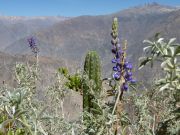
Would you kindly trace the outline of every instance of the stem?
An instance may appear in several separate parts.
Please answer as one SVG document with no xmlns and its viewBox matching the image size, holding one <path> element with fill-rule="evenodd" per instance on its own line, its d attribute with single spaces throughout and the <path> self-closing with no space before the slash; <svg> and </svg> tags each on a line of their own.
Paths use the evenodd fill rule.
<svg viewBox="0 0 180 135">
<path fill-rule="evenodd" d="M 155 135 L 155 128 L 156 120 L 156 116 L 154 114 L 153 125 L 153 130 L 152 128 L 153 135 Z"/>
<path fill-rule="evenodd" d="M 37 135 L 37 118 L 35 121 L 35 135 Z"/>
<path fill-rule="evenodd" d="M 38 52 L 36 55 L 36 75 L 37 75 L 39 62 Z"/>
<path fill-rule="evenodd" d="M 22 120 L 20 119 L 16 119 L 23 124 L 27 129 L 29 131 L 30 135 L 33 135 L 33 132 L 31 130 L 30 125 L 28 125 L 26 119 L 25 120 L 24 116 L 22 116 Z"/>
<path fill-rule="evenodd" d="M 116 99 L 116 100 L 112 113 L 113 116 L 115 111 L 115 110 L 119 101 L 120 95 L 121 95 L 121 91 L 120 86 L 122 85 L 119 85 L 119 88 L 118 95 Z M 121 84 L 121 83 L 120 82 L 120 84 Z"/>
<path fill-rule="evenodd" d="M 72 130 L 71 134 L 74 135 L 75 135 L 74 128 L 72 126 Z"/>
<path fill-rule="evenodd" d="M 159 48 L 157 44 L 155 42 L 154 46 L 155 45 L 157 49 L 161 52 L 162 55 L 165 55 L 163 51 Z"/>
<path fill-rule="evenodd" d="M 64 118 L 64 111 L 63 104 L 63 100 L 61 100 L 61 106 L 62 114 L 62 118 Z"/>
</svg>

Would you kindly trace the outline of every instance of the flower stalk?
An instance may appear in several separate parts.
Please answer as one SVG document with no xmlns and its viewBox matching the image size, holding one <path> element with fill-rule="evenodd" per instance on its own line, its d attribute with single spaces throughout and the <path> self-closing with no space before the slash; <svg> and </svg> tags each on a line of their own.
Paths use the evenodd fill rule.
<svg viewBox="0 0 180 135">
<path fill-rule="evenodd" d="M 37 46 L 36 39 L 33 37 L 31 37 L 27 39 L 29 46 L 31 50 L 35 56 L 36 60 L 36 74 L 38 71 L 38 66 L 39 60 L 38 56 L 39 48 Z"/>
<path fill-rule="evenodd" d="M 112 86 L 112 91 L 116 97 L 115 102 L 112 113 L 112 115 L 117 114 L 116 126 L 115 131 L 115 135 L 118 131 L 119 127 L 118 119 L 120 116 L 123 109 L 122 99 L 123 97 L 123 92 L 128 90 L 129 84 L 129 83 L 133 83 L 137 82 L 133 79 L 132 74 L 132 69 L 133 67 L 131 63 L 127 61 L 126 55 L 127 45 L 127 40 L 125 40 L 122 47 L 119 42 L 118 33 L 119 28 L 118 23 L 118 19 L 116 18 L 114 18 L 112 26 L 112 33 L 111 31 L 112 41 L 111 39 L 112 48 L 111 50 L 114 55 L 114 58 L 112 59 L 112 63 L 116 65 L 113 68 L 113 72 L 112 76 L 116 83 L 115 86 Z"/>
</svg>

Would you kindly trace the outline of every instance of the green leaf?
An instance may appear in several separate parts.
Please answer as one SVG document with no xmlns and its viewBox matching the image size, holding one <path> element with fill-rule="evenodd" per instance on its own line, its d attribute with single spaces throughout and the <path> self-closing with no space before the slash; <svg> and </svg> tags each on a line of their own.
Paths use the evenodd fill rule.
<svg viewBox="0 0 180 135">
<path fill-rule="evenodd" d="M 156 84 L 157 85 L 161 85 L 167 83 L 167 80 L 165 79 L 161 79 L 157 81 Z"/>
<path fill-rule="evenodd" d="M 175 55 L 180 56 L 180 46 L 179 46 L 177 47 L 176 48 L 174 54 L 174 56 L 177 56 Z"/>
<path fill-rule="evenodd" d="M 168 47 L 169 46 L 177 39 L 175 38 L 171 38 L 168 43 Z"/>
<path fill-rule="evenodd" d="M 146 59 L 148 58 L 146 57 L 141 57 L 137 60 L 142 61 Z"/>
<path fill-rule="evenodd" d="M 171 58 L 173 56 L 169 55 L 163 55 L 163 57 L 167 58 Z"/>
<path fill-rule="evenodd" d="M 143 50 L 144 52 L 153 47 L 151 46 L 146 46 L 148 47 L 144 47 Z"/>
<path fill-rule="evenodd" d="M 161 42 L 165 39 L 163 38 L 159 38 L 157 42 L 158 43 L 163 43 Z"/>
<path fill-rule="evenodd" d="M 148 43 L 152 45 L 155 44 L 149 40 L 144 40 L 143 43 Z"/>
<path fill-rule="evenodd" d="M 161 91 L 159 92 L 166 90 L 164 89 L 169 89 L 170 83 L 166 83 L 165 85 L 161 87 L 159 91 Z"/>
<path fill-rule="evenodd" d="M 9 130 L 7 134 L 8 135 L 14 135 L 14 132 L 11 130 Z"/>
<path fill-rule="evenodd" d="M 167 67 L 171 69 L 175 68 L 174 67 L 170 60 L 168 60 L 167 63 Z"/>
<path fill-rule="evenodd" d="M 46 107 L 45 107 L 38 113 L 37 118 L 37 119 L 41 119 L 42 116 L 45 111 L 48 107 L 47 105 Z"/>
<path fill-rule="evenodd" d="M 167 61 L 168 60 L 164 61 L 161 63 L 161 68 L 165 69 L 164 68 L 166 67 Z"/>
<path fill-rule="evenodd" d="M 47 135 L 49 134 L 45 132 L 41 125 L 38 124 L 38 129 L 43 135 Z"/>
<path fill-rule="evenodd" d="M 171 69 L 167 68 L 163 68 L 163 70 L 169 73 L 170 73 Z"/>
<path fill-rule="evenodd" d="M 164 55 L 168 55 L 168 53 L 167 48 L 163 48 L 162 50 Z"/>
<path fill-rule="evenodd" d="M 26 113 L 27 111 L 16 110 L 15 114 L 14 115 L 15 117 L 19 117 Z"/>
<path fill-rule="evenodd" d="M 175 48 L 173 47 L 169 47 L 170 53 L 171 51 L 171 56 L 173 57 L 175 53 Z"/>
<path fill-rule="evenodd" d="M 139 69 L 140 69 L 150 62 L 152 59 L 152 58 L 147 57 L 145 60 L 140 63 Z"/>
</svg>

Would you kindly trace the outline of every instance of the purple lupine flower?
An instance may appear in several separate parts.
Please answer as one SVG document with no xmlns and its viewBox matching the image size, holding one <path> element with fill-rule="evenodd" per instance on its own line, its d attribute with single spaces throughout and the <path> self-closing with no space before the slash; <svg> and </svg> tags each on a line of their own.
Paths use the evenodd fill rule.
<svg viewBox="0 0 180 135">
<path fill-rule="evenodd" d="M 118 47 L 117 49 L 116 47 L 116 54 L 114 59 L 112 59 L 112 63 L 116 64 L 117 65 L 113 67 L 113 71 L 115 71 L 113 75 L 113 78 L 116 80 L 120 79 L 121 77 L 125 79 L 125 81 L 130 82 L 133 78 L 132 79 L 132 74 L 131 70 L 132 68 L 132 64 L 126 61 L 126 60 L 123 56 L 125 52 L 121 50 L 122 49 Z M 123 61 L 125 62 L 122 62 Z"/>
<path fill-rule="evenodd" d="M 116 45 L 119 51 L 121 49 L 121 45 L 119 43 Z"/>
<path fill-rule="evenodd" d="M 125 73 L 129 76 L 132 76 L 132 72 L 129 71 Z"/>
<path fill-rule="evenodd" d="M 115 65 L 115 67 L 113 67 L 113 71 L 118 71 L 118 69 Z"/>
<path fill-rule="evenodd" d="M 120 73 L 119 72 L 115 72 L 113 75 L 113 77 L 115 80 L 119 80 L 120 78 Z"/>
<path fill-rule="evenodd" d="M 128 63 L 126 68 L 131 70 L 133 67 L 131 63 Z"/>
<path fill-rule="evenodd" d="M 133 78 L 130 82 L 134 84 L 134 83 L 138 82 L 134 79 Z"/>
<path fill-rule="evenodd" d="M 121 89 L 125 91 L 129 90 L 128 89 L 128 84 L 127 83 L 123 83 L 122 88 Z"/>
<path fill-rule="evenodd" d="M 117 62 L 116 59 L 112 59 L 112 63 L 116 63 Z"/>
<path fill-rule="evenodd" d="M 127 76 L 126 75 L 125 80 L 129 82 L 133 79 L 132 76 Z"/>
<path fill-rule="evenodd" d="M 114 53 L 115 55 L 116 51 L 113 47 L 111 51 L 113 52 L 111 53 Z"/>
<path fill-rule="evenodd" d="M 36 43 L 36 39 L 33 37 L 31 37 L 27 39 L 29 46 L 31 49 L 33 53 L 37 55 L 37 54 L 39 51 L 39 50 Z"/>
<path fill-rule="evenodd" d="M 113 58 L 111 62 L 117 65 L 113 66 L 113 71 L 114 71 L 113 75 L 112 75 L 115 80 L 121 80 L 119 79 L 123 78 L 125 82 L 122 84 L 121 89 L 121 90 L 126 91 L 128 90 L 128 84 L 131 83 L 136 83 L 136 80 L 133 79 L 131 70 L 132 70 L 133 67 L 131 63 L 127 61 L 125 55 L 126 57 L 126 53 L 125 49 L 122 49 L 119 43 L 119 39 L 118 37 L 114 37 L 112 36 L 113 39 L 111 40 L 112 46 L 112 52 L 114 55 L 114 60 Z"/>
</svg>

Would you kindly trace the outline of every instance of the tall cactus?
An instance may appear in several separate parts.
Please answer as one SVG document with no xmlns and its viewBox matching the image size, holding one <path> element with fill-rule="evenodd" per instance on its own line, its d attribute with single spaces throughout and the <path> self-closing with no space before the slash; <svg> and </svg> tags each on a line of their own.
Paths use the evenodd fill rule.
<svg viewBox="0 0 180 135">
<path fill-rule="evenodd" d="M 98 56 L 97 52 L 93 51 L 89 51 L 86 56 L 85 60 L 84 69 L 84 73 L 88 76 L 88 80 L 90 80 L 94 81 L 95 86 L 93 90 L 96 93 L 100 92 L 101 88 L 101 67 L 99 55 Z M 85 81 L 83 83 L 83 109 L 84 109 L 89 112 L 90 112 L 90 111 L 93 106 L 92 102 L 91 102 L 93 98 L 93 95 L 91 95 L 89 89 L 90 91 L 89 85 L 88 87 Z"/>
</svg>

